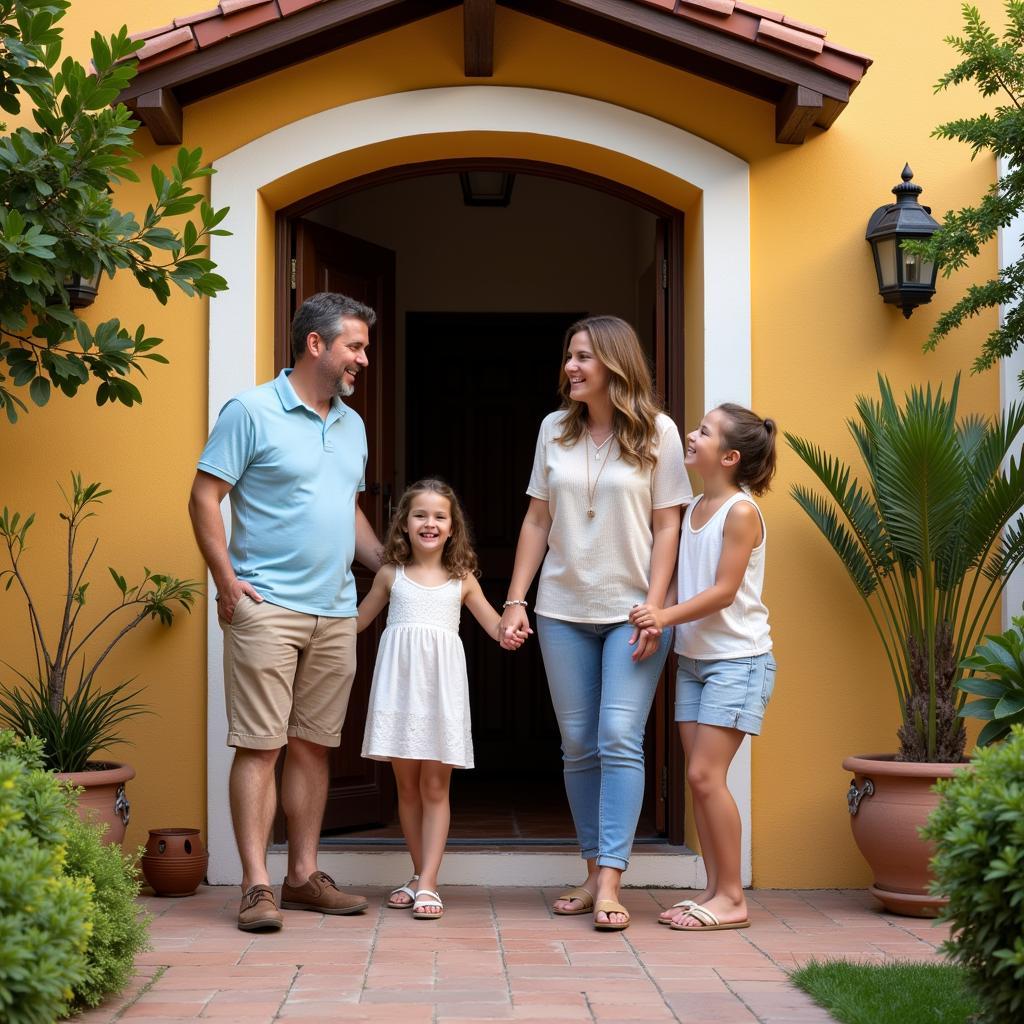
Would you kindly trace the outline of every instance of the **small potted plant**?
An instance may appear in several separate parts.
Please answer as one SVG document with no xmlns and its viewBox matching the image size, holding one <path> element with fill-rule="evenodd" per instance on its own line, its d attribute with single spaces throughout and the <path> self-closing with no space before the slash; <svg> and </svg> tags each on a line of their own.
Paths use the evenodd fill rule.
<svg viewBox="0 0 1024 1024">
<path fill-rule="evenodd" d="M 70 494 L 62 489 L 68 510 L 59 514 L 66 527 L 66 595 L 54 630 L 46 632 L 22 569 L 27 537 L 35 517 L 3 509 L 0 519 L 0 540 L 5 548 L 7 567 L 0 571 L 0 584 L 8 591 L 17 588 L 26 603 L 35 659 L 33 669 L 23 672 L 3 661 L 20 679 L 20 683 L 0 684 L 0 727 L 8 727 L 21 737 L 37 736 L 42 742 L 45 766 L 84 791 L 78 803 L 84 818 L 94 813 L 111 827 L 106 836 L 113 842 L 122 842 L 130 811 L 123 786 L 135 773 L 130 766 L 95 757 L 123 739 L 120 730 L 124 722 L 148 711 L 137 700 L 141 690 L 132 688 L 133 679 L 102 687 L 97 673 L 122 638 L 150 617 L 168 626 L 173 622 L 175 603 L 189 612 L 201 584 L 144 569 L 141 581 L 131 586 L 112 566 L 109 570 L 120 599 L 91 623 L 82 618 L 90 584 L 84 577 L 99 542 L 95 539 L 84 558 L 75 560 L 81 525 L 96 514 L 94 509 L 110 492 L 97 483 L 83 484 L 80 474 L 72 474 Z"/>
<path fill-rule="evenodd" d="M 966 670 L 963 665 L 995 611 L 1010 573 L 1024 560 L 1024 472 L 1016 459 L 1003 466 L 1024 423 L 1024 407 L 1015 406 L 995 422 L 975 415 L 957 421 L 959 374 L 947 400 L 941 390 L 914 388 L 899 406 L 887 380 L 879 374 L 880 400 L 858 397 L 856 418 L 847 421 L 867 473 L 863 486 L 848 466 L 807 440 L 787 434 L 787 442 L 823 485 L 825 493 L 797 484 L 791 493 L 832 546 L 868 609 L 886 657 L 901 709 L 898 752 L 848 757 L 842 765 L 855 774 L 847 795 L 854 837 L 874 872 L 873 894 L 892 911 L 931 917 L 942 902 L 929 891 L 928 863 L 935 849 L 917 836 L 938 799 L 931 790 L 937 778 L 950 777 L 963 762 L 966 738 L 961 713 L 967 696 L 958 686 Z"/>
</svg>

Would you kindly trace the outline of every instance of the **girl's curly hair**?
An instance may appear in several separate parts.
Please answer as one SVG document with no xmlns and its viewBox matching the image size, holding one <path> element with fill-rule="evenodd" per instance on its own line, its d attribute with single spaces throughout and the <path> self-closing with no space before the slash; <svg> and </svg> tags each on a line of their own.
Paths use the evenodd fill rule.
<svg viewBox="0 0 1024 1024">
<path fill-rule="evenodd" d="M 406 530 L 406 526 L 415 497 L 426 492 L 434 493 L 448 501 L 451 515 L 451 532 L 442 553 L 442 565 L 454 579 L 462 579 L 469 575 L 479 576 L 477 557 L 472 545 L 470 533 L 461 504 L 451 486 L 439 478 L 424 478 L 406 488 L 391 519 L 384 543 L 384 564 L 406 565 L 410 562 L 412 553 Z"/>
</svg>

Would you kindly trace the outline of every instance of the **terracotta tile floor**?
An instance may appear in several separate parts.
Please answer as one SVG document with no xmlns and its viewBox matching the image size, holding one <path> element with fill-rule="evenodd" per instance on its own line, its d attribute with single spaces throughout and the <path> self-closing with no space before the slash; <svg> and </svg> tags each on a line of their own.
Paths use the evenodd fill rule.
<svg viewBox="0 0 1024 1024">
<path fill-rule="evenodd" d="M 139 957 L 137 975 L 127 993 L 78 1019 L 89 1024 L 129 1021 L 156 1023 L 197 1019 L 264 1024 L 274 1021 L 390 1021 L 468 1024 L 473 1021 L 547 1021 L 641 1022 L 827 1024 L 832 1018 L 787 983 L 787 971 L 813 958 L 836 957 L 866 961 L 935 959 L 946 929 L 931 922 L 882 914 L 864 891 L 754 891 L 749 894 L 752 922 L 750 930 L 692 936 L 655 925 L 657 912 L 680 898 L 678 891 L 626 890 L 623 898 L 634 924 L 623 933 L 595 933 L 588 917 L 557 917 L 547 907 L 556 890 L 445 886 L 448 911 L 440 923 L 413 921 L 407 913 L 384 909 L 377 891 L 366 914 L 346 919 L 286 910 L 284 930 L 272 935 L 247 935 L 236 930 L 237 889 L 204 886 L 190 899 L 142 899 L 153 915 L 152 951 Z"/>
</svg>

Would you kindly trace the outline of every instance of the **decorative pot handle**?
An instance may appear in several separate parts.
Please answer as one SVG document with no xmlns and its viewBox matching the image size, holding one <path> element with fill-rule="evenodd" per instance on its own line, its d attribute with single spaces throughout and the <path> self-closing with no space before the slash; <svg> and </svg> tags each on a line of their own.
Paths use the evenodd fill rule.
<svg viewBox="0 0 1024 1024">
<path fill-rule="evenodd" d="M 114 807 L 114 811 L 121 819 L 125 828 L 127 828 L 130 818 L 130 805 L 126 795 L 123 783 L 117 789 Z"/>
<path fill-rule="evenodd" d="M 859 790 L 856 785 L 856 780 L 854 777 L 851 781 L 847 796 L 848 808 L 851 816 L 857 815 L 861 800 L 874 794 L 875 788 L 872 779 L 865 779 L 863 786 Z"/>
</svg>

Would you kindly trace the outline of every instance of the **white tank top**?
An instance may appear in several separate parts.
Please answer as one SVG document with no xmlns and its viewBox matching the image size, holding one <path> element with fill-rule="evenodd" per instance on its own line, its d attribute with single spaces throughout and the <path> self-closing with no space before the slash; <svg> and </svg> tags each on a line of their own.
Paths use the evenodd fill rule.
<svg viewBox="0 0 1024 1024">
<path fill-rule="evenodd" d="M 771 650 L 772 644 L 768 623 L 768 612 L 761 598 L 767 535 L 764 520 L 756 504 L 749 495 L 741 491 L 725 501 L 704 526 L 696 530 L 692 525 L 692 515 L 704 496 L 699 496 L 687 507 L 682 524 L 678 570 L 678 601 L 683 602 L 714 585 L 722 552 L 725 521 L 734 504 L 745 501 L 753 505 L 761 519 L 762 541 L 753 551 L 734 601 L 729 607 L 698 620 L 676 626 L 675 651 L 682 656 L 703 660 L 726 660 L 759 655 Z"/>
</svg>

